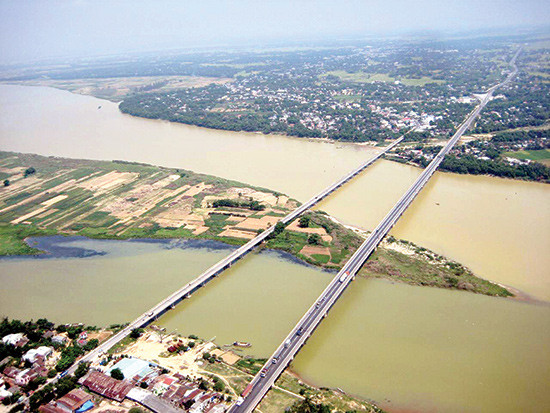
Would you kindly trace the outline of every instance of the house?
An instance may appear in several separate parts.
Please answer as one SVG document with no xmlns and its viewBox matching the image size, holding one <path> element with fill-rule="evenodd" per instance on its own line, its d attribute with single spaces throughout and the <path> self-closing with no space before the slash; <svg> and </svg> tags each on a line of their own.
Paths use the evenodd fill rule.
<svg viewBox="0 0 550 413">
<path fill-rule="evenodd" d="M 0 388 L 0 401 L 1 401 L 12 396 L 12 392 L 9 391 L 3 388 Z"/>
<path fill-rule="evenodd" d="M 78 338 L 77 343 L 80 347 L 83 347 L 89 342 L 85 339 L 79 339 Z"/>
<path fill-rule="evenodd" d="M 20 386 L 24 386 L 28 385 L 29 382 L 38 376 L 39 375 L 35 372 L 31 371 L 31 369 L 27 369 L 22 371 L 15 377 L 15 383 Z"/>
<path fill-rule="evenodd" d="M 82 384 L 90 390 L 103 396 L 114 400 L 120 402 L 125 398 L 128 393 L 134 386 L 126 381 L 119 381 L 98 371 L 90 371 L 86 377 L 82 380 Z"/>
<path fill-rule="evenodd" d="M 46 405 L 43 405 L 39 407 L 38 411 L 41 413 L 65 413 L 64 411 L 57 407 L 55 405 L 53 402 L 51 402 Z"/>
<path fill-rule="evenodd" d="M 112 370 L 116 369 L 120 369 L 123 374 L 125 379 L 139 381 L 155 372 L 152 367 L 154 364 L 147 361 L 136 358 L 124 358 L 119 361 L 109 370 L 109 375 Z"/>
<path fill-rule="evenodd" d="M 171 377 L 161 377 L 159 381 L 157 382 L 153 388 L 153 392 L 158 395 L 163 394 L 169 389 L 171 385 L 177 381 L 175 378 Z"/>
<path fill-rule="evenodd" d="M 204 411 L 204 413 L 222 413 L 226 411 L 226 408 L 221 404 L 210 404 Z"/>
<path fill-rule="evenodd" d="M 83 411 L 79 410 L 90 401 L 92 400 L 92 395 L 80 389 L 74 389 L 56 401 L 55 406 L 59 408 L 64 412 L 70 413 L 74 413 L 78 411 Z M 93 407 L 93 401 L 90 406 L 87 410 Z"/>
<path fill-rule="evenodd" d="M 32 349 L 28 351 L 23 355 L 22 359 L 25 361 L 29 361 L 30 363 L 34 363 L 36 362 L 38 358 L 42 358 L 46 360 L 48 356 L 52 354 L 53 350 L 51 347 L 42 346 L 35 349 Z"/>
<path fill-rule="evenodd" d="M 50 330 L 51 331 L 47 331 L 42 334 L 42 337 L 46 339 L 51 339 L 55 334 L 54 332 Z"/>
<path fill-rule="evenodd" d="M 23 333 L 15 333 L 4 336 L 2 339 L 3 344 L 7 345 L 16 346 L 23 342 L 28 342 Z"/>
<path fill-rule="evenodd" d="M 67 337 L 66 337 L 62 335 L 56 335 L 52 337 L 51 336 L 51 341 L 58 344 L 65 344 L 67 341 Z"/>
<path fill-rule="evenodd" d="M 208 405 L 210 402 L 212 398 L 212 394 L 204 394 L 195 399 L 195 403 L 193 404 L 189 410 L 190 413 L 202 413 Z"/>
<path fill-rule="evenodd" d="M 199 396 L 203 393 L 201 390 L 195 389 L 193 390 L 192 390 L 187 393 L 186 394 L 182 401 L 184 403 L 188 402 L 188 401 L 192 400 L 196 401 L 198 397 Z"/>
<path fill-rule="evenodd" d="M 12 366 L 9 366 L 5 368 L 3 372 L 4 375 L 10 378 L 15 379 L 17 375 L 21 372 L 21 370 L 17 368 Z"/>
</svg>

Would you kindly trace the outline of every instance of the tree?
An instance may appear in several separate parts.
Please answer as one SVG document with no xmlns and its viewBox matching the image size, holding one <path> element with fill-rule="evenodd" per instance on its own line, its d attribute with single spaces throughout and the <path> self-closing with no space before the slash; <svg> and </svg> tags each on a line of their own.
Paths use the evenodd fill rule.
<svg viewBox="0 0 550 413">
<path fill-rule="evenodd" d="M 97 347 L 99 344 L 99 340 L 94 338 L 95 339 L 90 339 L 83 347 L 84 350 L 86 351 L 90 351 Z"/>
<path fill-rule="evenodd" d="M 87 373 L 89 370 L 89 363 L 80 363 L 77 368 L 74 374 L 76 378 L 80 378 L 87 374 Z"/>
<path fill-rule="evenodd" d="M 112 370 L 110 374 L 112 378 L 119 380 L 123 380 L 124 379 L 124 375 L 122 371 L 118 368 L 116 368 Z"/>
<path fill-rule="evenodd" d="M 305 228 L 309 227 L 310 221 L 310 220 L 309 216 L 301 216 L 299 220 L 299 226 L 303 228 Z"/>
<path fill-rule="evenodd" d="M 55 386 L 56 397 L 59 398 L 63 396 L 75 388 L 77 383 L 77 379 L 73 376 L 68 375 L 62 378 L 58 381 L 56 387 Z"/>
<path fill-rule="evenodd" d="M 272 233 L 270 238 L 273 238 L 279 235 L 283 232 L 285 228 L 285 224 L 284 224 L 281 222 L 277 222 L 277 224 L 275 225 L 273 233 Z"/>
<path fill-rule="evenodd" d="M 143 333 L 143 329 L 139 328 L 135 328 L 131 330 L 130 337 L 134 339 L 138 339 L 142 334 Z"/>
<path fill-rule="evenodd" d="M 330 413 L 331 409 L 328 405 L 322 404 L 317 404 L 313 403 L 309 397 L 307 397 L 303 400 L 297 402 L 292 405 L 288 411 L 291 413 Z"/>
<path fill-rule="evenodd" d="M 70 339 L 74 339 L 83 331 L 83 327 L 81 326 L 71 326 L 66 329 L 68 336 Z"/>
<path fill-rule="evenodd" d="M 213 388 L 214 391 L 219 392 L 223 392 L 224 388 L 225 390 L 225 385 L 222 381 L 218 379 L 214 385 Z"/>
<path fill-rule="evenodd" d="M 10 185 L 10 181 L 7 179 L 6 178 L 3 182 L 4 187 L 6 187 Z"/>
<path fill-rule="evenodd" d="M 322 239 L 319 234 L 313 233 L 315 234 L 311 234 L 308 238 L 308 243 L 312 245 L 321 245 L 322 241 Z"/>
<path fill-rule="evenodd" d="M 205 380 L 201 378 L 198 388 L 205 391 L 208 390 L 208 382 Z"/>
<path fill-rule="evenodd" d="M 26 169 L 24 173 L 24 177 L 26 177 L 35 173 L 36 171 L 34 167 L 30 167 Z"/>
</svg>

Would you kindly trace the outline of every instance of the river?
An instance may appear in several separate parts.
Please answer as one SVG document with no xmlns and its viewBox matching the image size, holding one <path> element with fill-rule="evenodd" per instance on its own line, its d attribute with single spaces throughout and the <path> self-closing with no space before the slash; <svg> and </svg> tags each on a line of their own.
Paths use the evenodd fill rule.
<svg viewBox="0 0 550 413">
<path fill-rule="evenodd" d="M 0 149 L 87 159 L 120 159 L 188 169 L 224 177 L 284 192 L 302 201 L 307 199 L 371 156 L 376 151 L 372 147 L 349 144 L 338 144 L 262 134 L 225 132 L 166 122 L 143 119 L 121 114 L 115 103 L 50 88 L 0 85 Z M 462 176 L 445 173 L 437 173 L 393 230 L 393 235 L 422 245 L 467 265 L 479 276 L 515 287 L 540 299 L 550 300 L 550 253 L 550 186 L 481 176 Z M 420 173 L 420 169 L 387 161 L 377 163 L 318 206 L 347 223 L 371 230 Z"/>
<path fill-rule="evenodd" d="M 550 309 L 546 306 L 532 305 L 463 293 L 390 284 L 382 281 L 357 280 L 298 356 L 294 369 L 313 382 L 334 386 L 399 407 L 453 411 L 542 411 L 550 402 L 544 386 L 550 379 L 547 345 L 550 337 Z M 274 189 L 304 200 L 375 153 L 372 147 L 242 133 L 221 132 L 121 115 L 114 103 L 48 88 L 0 86 L 0 149 L 88 159 L 123 159 L 195 170 Z M 485 177 L 471 177 L 437 173 L 394 229 L 392 234 L 415 242 L 462 262 L 481 276 L 518 288 L 540 299 L 549 300 L 550 186 Z M 86 258 L 3 260 L 0 264 L 0 314 L 25 318 L 47 316 L 55 320 L 105 324 L 128 320 L 223 256 L 224 250 L 167 249 L 156 243 L 107 243 L 103 241 L 79 241 L 110 254 Z M 271 252 L 250 256 L 161 320 L 166 326 L 205 337 L 217 336 L 217 341 L 247 340 L 253 342 L 253 353 L 261 357 L 269 354 L 328 281 L 328 274 L 286 260 Z M 318 206 L 344 222 L 371 229 L 419 174 L 419 169 L 382 160 Z"/>
</svg>

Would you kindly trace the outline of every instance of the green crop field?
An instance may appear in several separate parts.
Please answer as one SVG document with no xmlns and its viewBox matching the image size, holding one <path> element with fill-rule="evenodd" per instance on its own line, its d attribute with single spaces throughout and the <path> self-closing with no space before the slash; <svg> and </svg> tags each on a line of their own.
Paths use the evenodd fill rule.
<svg viewBox="0 0 550 413">
<path fill-rule="evenodd" d="M 526 150 L 510 152 L 505 152 L 504 155 L 510 157 L 523 160 L 529 160 L 536 161 L 542 163 L 546 165 L 550 165 L 550 149 L 543 149 L 541 150 Z"/>
</svg>

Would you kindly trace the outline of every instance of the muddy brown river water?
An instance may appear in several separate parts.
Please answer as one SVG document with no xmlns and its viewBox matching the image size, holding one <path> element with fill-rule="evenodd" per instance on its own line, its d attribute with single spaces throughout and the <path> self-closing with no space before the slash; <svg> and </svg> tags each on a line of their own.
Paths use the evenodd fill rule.
<svg viewBox="0 0 550 413">
<path fill-rule="evenodd" d="M 550 307 L 458 292 L 416 287 L 359 279 L 348 290 L 292 365 L 304 378 L 321 385 L 333 386 L 396 407 L 443 411 L 544 411 L 550 404 L 546 383 L 550 382 Z M 274 189 L 303 201 L 370 156 L 376 149 L 365 146 L 308 141 L 278 136 L 215 131 L 121 115 L 114 103 L 47 88 L 0 86 L 0 149 L 88 159 L 123 159 L 195 170 Z M 550 185 L 437 173 L 396 227 L 392 233 L 462 262 L 483 277 L 513 286 L 543 300 L 550 301 Z M 220 250 L 165 248 L 162 244 L 113 242 L 86 240 L 75 243 L 110 252 L 106 255 L 87 258 L 21 259 L 0 261 L 0 314 L 28 319 L 46 316 L 59 322 L 80 321 L 99 325 L 128 320 L 181 285 L 226 253 Z M 326 284 L 331 275 L 287 260 L 274 253 L 261 253 L 250 256 L 160 320 L 166 327 L 208 338 L 215 336 L 219 345 L 239 339 L 252 342 L 251 354 L 267 357 Z M 382 160 L 318 206 L 344 222 L 370 230 L 383 216 L 421 170 Z"/>
</svg>

